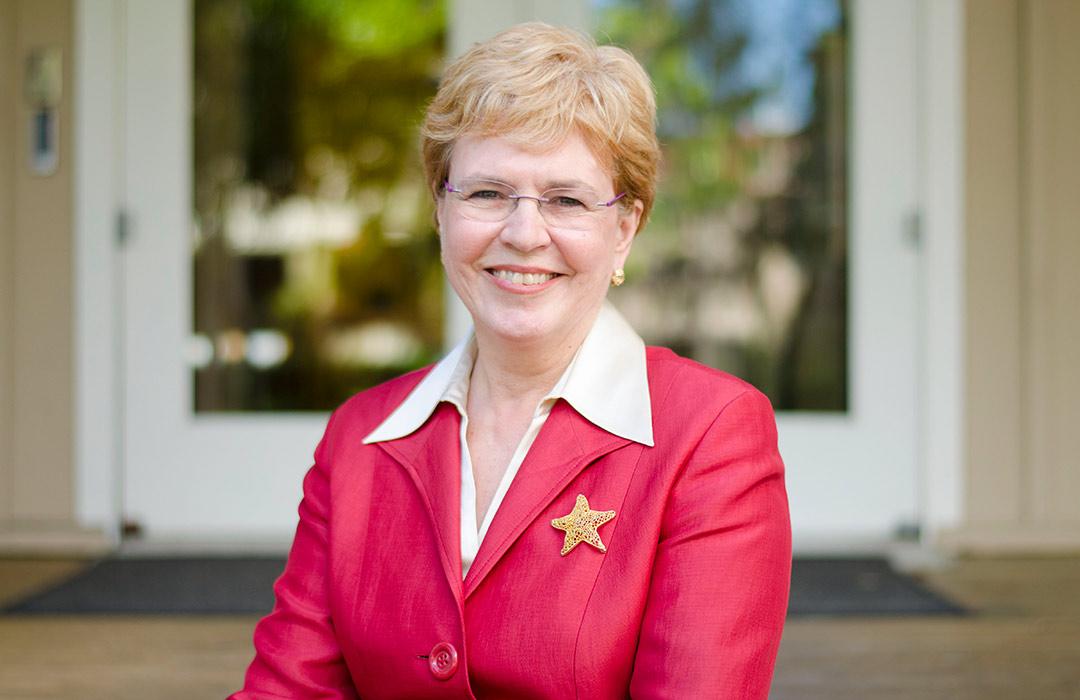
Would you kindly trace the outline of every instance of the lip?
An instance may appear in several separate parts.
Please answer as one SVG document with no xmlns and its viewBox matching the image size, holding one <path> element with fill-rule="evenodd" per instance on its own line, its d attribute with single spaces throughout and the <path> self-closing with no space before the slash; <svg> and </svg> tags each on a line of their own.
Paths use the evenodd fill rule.
<svg viewBox="0 0 1080 700">
<path fill-rule="evenodd" d="M 514 265 L 497 265 L 484 268 L 485 277 L 501 289 L 516 294 L 534 294 L 544 291 L 557 283 L 565 275 L 547 269 L 535 267 Z M 543 283 L 530 285 L 516 284 L 493 275 L 493 270 L 497 270 L 528 274 L 554 274 L 554 277 Z"/>
<path fill-rule="evenodd" d="M 485 271 L 494 270 L 500 270 L 525 274 L 561 274 L 554 270 L 537 267 L 508 264 L 499 264 L 485 267 Z"/>
</svg>

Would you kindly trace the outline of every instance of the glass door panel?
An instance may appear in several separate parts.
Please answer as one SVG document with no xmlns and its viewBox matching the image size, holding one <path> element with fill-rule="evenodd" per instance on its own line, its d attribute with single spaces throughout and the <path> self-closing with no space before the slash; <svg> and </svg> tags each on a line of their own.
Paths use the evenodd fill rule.
<svg viewBox="0 0 1080 700">
<path fill-rule="evenodd" d="M 611 296 L 646 339 L 742 377 L 768 394 L 777 410 L 845 411 L 848 405 L 847 338 L 847 35 L 845 9 L 838 0 L 784 3 L 749 0 L 662 2 L 639 0 L 593 0 L 600 38 L 628 48 L 646 65 L 656 87 L 663 170 L 654 212 L 627 265 L 627 283 Z"/>
<path fill-rule="evenodd" d="M 445 34 L 443 10 L 440 4 L 417 0 L 391 3 L 333 3 L 287 0 L 196 0 L 193 9 L 193 205 L 194 331 L 188 342 L 196 412 L 329 410 L 360 390 L 437 359 L 443 344 L 442 279 L 429 195 L 422 180 L 416 137 L 419 118 L 438 78 Z"/>
</svg>

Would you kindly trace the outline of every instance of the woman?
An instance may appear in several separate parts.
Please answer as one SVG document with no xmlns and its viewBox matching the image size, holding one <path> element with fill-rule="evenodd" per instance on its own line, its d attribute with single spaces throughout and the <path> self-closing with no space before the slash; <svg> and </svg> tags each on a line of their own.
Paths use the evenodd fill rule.
<svg viewBox="0 0 1080 700">
<path fill-rule="evenodd" d="M 748 384 L 659 348 L 648 348 L 605 299 L 608 286 L 621 284 L 623 265 L 652 205 L 659 152 L 651 84 L 641 67 L 624 50 L 596 46 L 583 34 L 526 23 L 475 47 L 449 67 L 422 127 L 424 164 L 433 195 L 446 275 L 473 317 L 474 333 L 439 363 L 358 394 L 334 411 L 306 478 L 298 528 L 285 572 L 276 584 L 277 607 L 255 629 L 256 654 L 238 698 L 362 698 L 766 697 L 785 614 L 790 568 L 790 528 L 773 415 L 767 399 Z"/>
</svg>

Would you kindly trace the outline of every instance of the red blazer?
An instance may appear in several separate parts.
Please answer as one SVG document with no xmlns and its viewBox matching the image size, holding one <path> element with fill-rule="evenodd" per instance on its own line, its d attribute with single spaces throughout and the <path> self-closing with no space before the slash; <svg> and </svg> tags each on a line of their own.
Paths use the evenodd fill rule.
<svg viewBox="0 0 1080 700">
<path fill-rule="evenodd" d="M 427 370 L 415 372 L 356 395 L 334 412 L 306 477 L 299 524 L 284 574 L 275 584 L 276 607 L 254 630 L 256 655 L 234 700 L 277 698 L 766 698 L 785 616 L 790 576 L 790 524 L 773 413 L 767 398 L 748 384 L 659 348 L 647 348 L 655 448 L 612 435 L 584 420 L 563 400 L 555 405 L 495 516 L 469 573 L 462 582 L 459 534 L 460 464 L 458 412 L 444 402 L 418 431 L 402 439 L 368 445 L 361 442 L 407 395 Z M 561 557 L 564 534 L 550 523 L 573 510 L 577 494 L 584 494 L 593 510 L 615 510 L 615 517 L 598 528 L 607 552 L 583 543 Z"/>
</svg>

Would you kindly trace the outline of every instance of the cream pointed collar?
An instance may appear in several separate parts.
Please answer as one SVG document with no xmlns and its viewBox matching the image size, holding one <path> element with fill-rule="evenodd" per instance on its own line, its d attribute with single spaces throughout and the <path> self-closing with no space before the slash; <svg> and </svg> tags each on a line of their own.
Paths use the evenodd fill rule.
<svg viewBox="0 0 1080 700">
<path fill-rule="evenodd" d="M 649 446 L 653 446 L 652 418 L 644 342 L 614 307 L 605 301 L 593 326 L 561 378 L 547 398 L 563 398 L 583 417 L 607 432 Z M 467 384 L 476 352 L 474 337 L 471 333 L 427 374 L 399 406 L 373 431 L 362 440 L 364 444 L 394 440 L 410 435 L 426 422 L 440 401 L 467 394 Z"/>
</svg>

